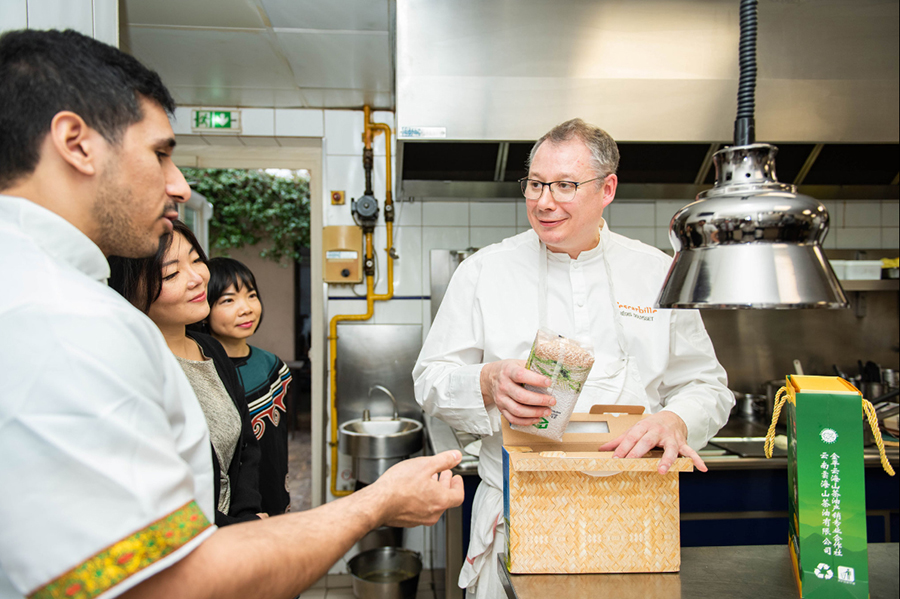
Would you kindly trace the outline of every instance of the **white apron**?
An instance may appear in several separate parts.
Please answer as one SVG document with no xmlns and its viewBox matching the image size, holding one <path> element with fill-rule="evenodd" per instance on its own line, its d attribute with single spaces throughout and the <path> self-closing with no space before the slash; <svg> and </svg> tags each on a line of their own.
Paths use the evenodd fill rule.
<svg viewBox="0 0 900 599">
<path fill-rule="evenodd" d="M 506 530 L 503 516 L 502 465 L 500 459 L 503 436 L 498 432 L 483 439 L 480 453 L 479 474 L 483 477 L 473 500 L 469 548 L 458 581 L 459 587 L 467 589 L 467 599 L 496 599 L 506 597 L 498 573 L 497 556 L 506 550 Z M 615 297 L 614 285 L 605 249 L 601 247 L 601 253 L 609 284 L 609 300 L 613 308 L 618 354 L 604 364 L 594 364 L 594 368 L 603 367 L 604 377 L 586 382 L 574 409 L 578 412 L 588 412 L 591 406 L 599 403 L 649 406 L 649 400 L 634 358 L 628 354 L 622 320 Z M 547 320 L 547 248 L 541 241 L 538 263 L 538 293 L 539 327 L 545 327 Z"/>
</svg>

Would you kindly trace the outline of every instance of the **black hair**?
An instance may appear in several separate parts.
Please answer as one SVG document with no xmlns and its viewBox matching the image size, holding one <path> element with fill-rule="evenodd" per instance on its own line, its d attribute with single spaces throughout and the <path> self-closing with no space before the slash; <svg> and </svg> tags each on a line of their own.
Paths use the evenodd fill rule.
<svg viewBox="0 0 900 599">
<path fill-rule="evenodd" d="M 211 310 L 216 303 L 229 287 L 233 285 L 236 291 L 240 291 L 245 286 L 250 290 L 255 291 L 262 308 L 262 300 L 254 274 L 246 265 L 236 259 L 224 257 L 217 257 L 209 260 L 207 264 L 210 272 L 210 278 L 207 290 L 207 297 Z M 264 315 L 264 309 L 259 316 L 256 331 L 258 331 Z M 206 321 L 208 326 L 209 316 Z"/>
<path fill-rule="evenodd" d="M 170 247 L 175 233 L 181 234 L 190 244 L 204 263 L 209 263 L 208 258 L 193 232 L 181 220 L 174 220 L 173 225 L 173 232 L 162 237 L 155 255 L 144 258 L 127 258 L 115 256 L 108 257 L 111 270 L 109 285 L 145 314 L 149 313 L 150 306 L 159 298 L 162 288 L 162 266 L 166 253 Z"/>
<path fill-rule="evenodd" d="M 118 144 L 129 126 L 142 120 L 144 116 L 140 102 L 142 98 L 152 100 L 171 115 L 175 108 L 175 102 L 157 74 L 126 53 L 72 30 L 18 30 L 4 33 L 0 38 L 0 173 L 0 190 L 10 187 L 16 180 L 33 172 L 39 162 L 41 145 L 48 132 L 53 118 L 57 113 L 67 110 L 78 114 L 88 126 L 97 131 L 111 144 Z"/>
</svg>

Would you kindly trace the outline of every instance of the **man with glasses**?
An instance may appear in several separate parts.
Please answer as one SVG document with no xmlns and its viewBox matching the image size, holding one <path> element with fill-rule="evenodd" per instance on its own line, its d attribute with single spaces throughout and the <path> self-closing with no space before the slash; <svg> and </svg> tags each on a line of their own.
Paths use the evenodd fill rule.
<svg viewBox="0 0 900 599">
<path fill-rule="evenodd" d="M 483 436 L 478 469 L 482 480 L 474 499 L 470 544 L 459 582 L 472 598 L 502 597 L 495 556 L 504 549 L 500 416 L 515 424 L 530 425 L 549 415 L 552 397 L 528 390 L 523 386 L 548 387 L 549 379 L 523 368 L 538 327 L 591 344 L 596 358 L 575 410 L 585 412 L 594 404 L 641 404 L 650 415 L 622 436 L 599 448 L 621 457 L 640 457 L 658 446 L 665 451 L 658 470 L 664 475 L 679 455 L 689 456 L 700 471 L 707 468 L 696 452 L 725 424 L 734 400 L 698 312 L 661 310 L 653 307 L 672 259 L 661 251 L 613 232 L 603 218 L 603 210 L 615 199 L 619 153 L 615 142 L 604 130 L 576 119 L 560 124 L 538 140 L 530 153 L 528 176 L 520 181 L 531 230 L 483 249 L 464 261 L 454 274 L 413 371 L 417 400 L 425 410 L 458 429 Z"/>
</svg>

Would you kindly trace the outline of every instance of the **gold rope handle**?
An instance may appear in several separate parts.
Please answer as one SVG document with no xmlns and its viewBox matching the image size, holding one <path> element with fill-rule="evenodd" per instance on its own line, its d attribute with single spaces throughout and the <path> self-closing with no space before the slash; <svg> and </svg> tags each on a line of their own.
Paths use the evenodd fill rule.
<svg viewBox="0 0 900 599">
<path fill-rule="evenodd" d="M 862 399 L 863 409 L 873 433 L 876 444 L 878 447 L 882 466 L 885 472 L 892 476 L 896 475 L 886 456 L 884 446 L 885 442 L 882 439 L 875 410 L 871 402 L 864 398 Z"/>
<path fill-rule="evenodd" d="M 776 394 L 774 401 L 774 406 L 772 418 L 765 440 L 764 449 L 766 458 L 771 458 L 773 452 L 776 424 L 780 416 L 780 413 L 784 404 L 787 399 L 787 386 L 782 386 Z"/>
</svg>

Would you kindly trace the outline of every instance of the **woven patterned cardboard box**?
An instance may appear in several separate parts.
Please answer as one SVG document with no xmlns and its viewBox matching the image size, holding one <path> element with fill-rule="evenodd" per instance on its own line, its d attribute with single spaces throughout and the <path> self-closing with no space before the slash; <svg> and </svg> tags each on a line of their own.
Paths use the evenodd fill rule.
<svg viewBox="0 0 900 599">
<path fill-rule="evenodd" d="M 680 570 L 679 472 L 693 470 L 690 458 L 679 458 L 666 476 L 657 473 L 661 451 L 639 459 L 617 459 L 609 452 L 595 451 L 599 446 L 624 432 L 643 417 L 641 406 L 595 406 L 590 414 L 574 413 L 561 443 L 513 430 L 503 421 L 504 514 L 507 528 L 507 568 L 514 573 L 574 573 L 673 572 Z"/>
</svg>

